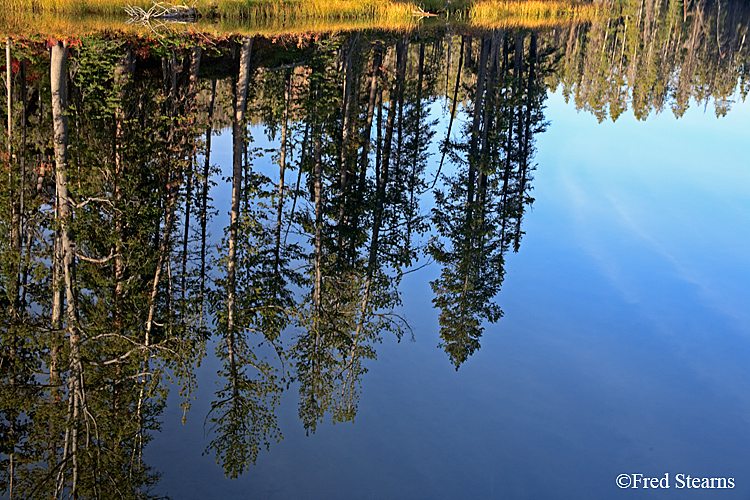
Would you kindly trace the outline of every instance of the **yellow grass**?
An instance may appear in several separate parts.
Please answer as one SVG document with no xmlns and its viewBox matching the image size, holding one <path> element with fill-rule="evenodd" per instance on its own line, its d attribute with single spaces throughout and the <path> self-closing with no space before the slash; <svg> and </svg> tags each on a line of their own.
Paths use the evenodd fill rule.
<svg viewBox="0 0 750 500">
<path fill-rule="evenodd" d="M 234 33 L 277 34 L 311 31 L 331 31 L 361 29 L 376 29 L 403 30 L 413 28 L 417 23 L 416 6 L 406 1 L 382 0 L 184 0 L 185 4 L 195 7 L 200 22 L 194 29 L 219 32 L 223 35 Z M 153 0 L 4 0 L 6 7 L 0 11 L 0 35 L 22 36 L 37 35 L 61 37 L 79 36 L 96 32 L 116 30 L 127 32 L 140 31 L 137 27 L 124 25 L 127 18 L 124 8 L 129 5 L 139 6 L 147 10 L 153 4 Z M 174 4 L 182 0 L 173 0 Z"/>
<path fill-rule="evenodd" d="M 411 19 L 416 8 L 413 4 L 406 2 L 397 2 L 388 0 L 230 0 L 217 0 L 198 7 L 202 11 L 209 8 L 221 18 L 230 19 L 270 19 L 283 20 L 307 18 L 322 19 L 342 19 L 403 20 Z"/>
<path fill-rule="evenodd" d="M 172 0 L 194 6 L 200 21 L 192 27 L 175 26 L 169 29 L 196 30 L 223 36 L 234 34 L 253 34 L 272 35 L 364 29 L 408 30 L 418 26 L 417 5 L 431 6 L 436 1 L 444 4 L 443 0 Z M 0 10 L 0 35 L 22 36 L 75 37 L 103 31 L 142 32 L 141 28 L 126 24 L 125 6 L 132 5 L 148 9 L 154 0 L 3 0 L 4 8 Z M 587 22 L 595 19 L 599 11 L 593 5 L 561 0 L 492 0 L 481 1 L 472 5 L 470 0 L 452 0 L 460 9 L 449 16 L 455 20 L 469 21 L 470 25 L 483 28 L 508 27 L 541 27 L 573 22 Z"/>
<path fill-rule="evenodd" d="M 138 28 L 131 26 L 126 26 L 121 19 L 110 16 L 85 16 L 81 17 L 67 16 L 55 13 L 30 14 L 22 12 L 16 12 L 11 15 L 0 13 L 0 37 L 10 36 L 16 38 L 27 38 L 36 37 L 66 39 L 75 38 L 96 33 L 116 31 L 135 32 Z"/>
<path fill-rule="evenodd" d="M 183 4 L 194 8 L 200 16 L 236 19 L 247 19 L 263 17 L 346 18 L 392 19 L 404 19 L 412 16 L 417 7 L 409 1 L 377 0 L 172 0 L 163 3 Z M 139 6 L 147 10 L 153 4 L 153 0 L 4 0 L 3 10 L 12 12 L 57 13 L 68 15 L 124 15 L 124 10 L 127 5 Z"/>
<path fill-rule="evenodd" d="M 344 19 L 330 20 L 309 18 L 284 20 L 262 19 L 253 22 L 227 19 L 214 22 L 201 20 L 193 24 L 170 24 L 157 30 L 159 35 L 154 34 L 148 27 L 125 23 L 122 17 L 106 16 L 89 16 L 75 17 L 52 13 L 46 13 L 35 15 L 22 15 L 4 16 L 0 12 L 0 38 L 7 36 L 15 38 L 31 38 L 35 37 L 67 39 L 102 33 L 157 37 L 161 35 L 183 33 L 191 38 L 195 37 L 213 39 L 235 35 L 262 36 L 276 36 L 315 33 L 326 33 L 358 30 L 409 31 L 417 27 L 416 21 L 411 18 L 399 22 L 383 20 L 353 19 Z"/>
<path fill-rule="evenodd" d="M 469 19 L 472 25 L 485 28 L 504 27 L 543 27 L 572 22 L 589 22 L 595 20 L 601 11 L 593 4 L 584 4 L 568 1 L 546 0 L 486 0 L 474 4 L 469 11 Z"/>
<path fill-rule="evenodd" d="M 76 15 L 116 15 L 120 14 L 124 15 L 124 7 L 128 5 L 140 6 L 146 8 L 152 5 L 151 0 L 4 0 L 5 7 L 2 9 L 6 11 L 44 13 L 58 13 L 71 16 Z"/>
</svg>

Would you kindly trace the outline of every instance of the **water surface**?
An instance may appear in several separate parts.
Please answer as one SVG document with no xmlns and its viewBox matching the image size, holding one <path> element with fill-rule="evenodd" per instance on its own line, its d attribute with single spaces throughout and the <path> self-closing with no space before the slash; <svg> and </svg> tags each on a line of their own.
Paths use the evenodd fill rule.
<svg viewBox="0 0 750 500">
<path fill-rule="evenodd" d="M 353 32 L 278 41 L 257 36 L 218 41 L 211 47 L 152 45 L 93 37 L 70 49 L 14 42 L 12 150 L 4 192 L 3 283 L 3 489 L 15 496 L 297 498 L 746 498 L 750 491 L 747 353 L 750 201 L 748 192 L 745 13 L 741 5 L 697 2 L 688 12 L 668 1 L 613 7 L 611 22 L 540 30 Z M 618 488 L 621 474 L 668 478 L 669 489 Z M 732 479 L 733 489 L 678 488 L 688 477 Z M 62 68 L 68 102 L 54 108 L 55 68 Z M 196 398 L 182 423 L 180 387 Z M 69 129 L 53 134 L 53 120 L 66 115 Z"/>
</svg>

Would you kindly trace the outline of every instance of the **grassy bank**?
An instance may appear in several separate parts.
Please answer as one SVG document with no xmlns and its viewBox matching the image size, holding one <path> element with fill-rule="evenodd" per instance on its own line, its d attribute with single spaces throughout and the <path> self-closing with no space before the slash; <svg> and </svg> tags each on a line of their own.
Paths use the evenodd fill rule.
<svg viewBox="0 0 750 500">
<path fill-rule="evenodd" d="M 237 33 L 245 34 L 296 33 L 308 31 L 334 31 L 352 29 L 408 30 L 418 25 L 421 9 L 484 28 L 503 27 L 538 27 L 570 22 L 583 22 L 593 20 L 597 11 L 592 5 L 560 0 L 490 0 L 475 2 L 471 0 L 396 0 L 185 0 L 185 4 L 194 7 L 199 21 L 192 29 L 222 34 Z M 108 30 L 132 31 L 139 29 L 123 23 L 127 18 L 125 6 L 139 6 L 147 11 L 153 4 L 153 0 L 4 0 L 5 9 L 0 10 L 0 34 L 17 35 L 73 36 Z"/>
<path fill-rule="evenodd" d="M 339 29 L 362 29 L 371 28 L 401 30 L 410 28 L 416 24 L 418 7 L 406 1 L 376 0 L 186 0 L 185 4 L 194 7 L 199 23 L 194 27 L 199 30 L 262 33 L 275 32 L 329 31 Z M 14 35 L 28 35 L 32 32 L 54 36 L 75 34 L 80 35 L 98 31 L 115 29 L 130 31 L 137 28 L 123 24 L 129 18 L 125 12 L 126 6 L 137 6 L 147 10 L 153 5 L 152 0 L 5 0 L 7 8 L 0 10 L 0 33 Z"/>
<path fill-rule="evenodd" d="M 376 0 L 188 0 L 182 1 L 166 2 L 194 7 L 199 17 L 244 20 L 263 18 L 306 18 L 327 19 L 356 18 L 379 19 L 396 19 L 400 20 L 412 17 L 417 8 L 414 4 L 408 1 Z M 15 12 L 56 13 L 70 16 L 91 15 L 103 16 L 124 15 L 125 9 L 129 5 L 142 7 L 146 10 L 153 5 L 152 0 L 5 0 L 3 10 Z"/>
<path fill-rule="evenodd" d="M 482 27 L 512 26 L 535 27 L 548 26 L 570 22 L 589 22 L 596 19 L 600 11 L 596 6 L 589 4 L 551 0 L 489 0 L 476 3 L 470 7 L 468 15 L 470 22 L 474 25 Z"/>
</svg>

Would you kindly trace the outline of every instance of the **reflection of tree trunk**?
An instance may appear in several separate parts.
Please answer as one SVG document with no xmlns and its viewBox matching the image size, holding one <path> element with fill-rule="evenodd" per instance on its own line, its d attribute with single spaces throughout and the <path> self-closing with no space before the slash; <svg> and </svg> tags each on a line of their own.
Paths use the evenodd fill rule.
<svg viewBox="0 0 750 500">
<path fill-rule="evenodd" d="M 424 63 L 425 43 L 421 41 L 419 48 L 419 52 L 417 72 L 416 103 L 416 120 L 415 143 L 414 153 L 412 161 L 414 171 L 418 162 L 420 151 L 420 137 L 422 117 L 421 103 L 424 73 Z"/>
<path fill-rule="evenodd" d="M 194 147 L 188 164 L 186 184 L 185 213 L 183 243 L 181 280 L 182 301 L 185 301 L 186 288 L 188 252 L 188 243 L 190 227 L 190 217 L 192 202 L 193 170 L 196 156 Z M 197 105 L 196 100 L 198 88 L 198 75 L 202 52 L 200 47 L 194 47 L 190 52 L 191 56 L 190 61 L 190 71 L 187 101 L 188 122 L 193 123 L 197 109 Z"/>
<path fill-rule="evenodd" d="M 404 122 L 403 118 L 404 98 L 405 85 L 404 85 L 407 61 L 409 53 L 408 50 L 408 37 L 405 37 L 398 42 L 396 47 L 397 57 L 397 79 L 400 83 L 398 87 L 398 101 L 397 138 L 396 163 L 395 167 L 400 173 L 402 166 L 402 161 L 403 155 L 402 151 L 403 139 L 403 128 Z"/>
<path fill-rule="evenodd" d="M 489 74 L 487 81 L 484 102 L 481 145 L 479 155 L 478 184 L 478 192 L 477 197 L 480 209 L 480 219 L 484 220 L 484 215 L 486 200 L 487 176 L 490 170 L 489 165 L 489 131 L 491 127 L 492 119 L 492 115 L 496 107 L 495 90 L 495 80 L 497 72 L 498 50 L 501 40 L 504 34 L 496 30 L 493 34 L 490 42 L 491 46 L 489 61 Z"/>
<path fill-rule="evenodd" d="M 518 60 L 521 55 L 517 55 L 513 70 L 514 74 L 511 85 L 510 97 L 506 101 L 504 113 L 507 120 L 507 132 L 505 148 L 505 164 L 503 174 L 503 182 L 501 208 L 503 212 L 501 232 L 502 250 L 504 251 L 506 247 L 506 242 L 507 222 L 510 215 L 509 198 L 509 187 L 511 172 L 513 161 L 513 138 L 515 122 L 515 98 L 517 94 L 517 82 L 519 75 Z M 504 40 L 503 50 L 504 54 L 503 62 L 504 68 L 508 68 L 509 50 L 508 36 Z"/>
<path fill-rule="evenodd" d="M 52 300 L 51 323 L 53 334 L 51 339 L 50 352 L 50 384 L 53 388 L 50 394 L 50 403 L 56 400 L 58 392 L 56 388 L 59 387 L 60 377 L 59 355 L 62 345 L 62 313 L 63 303 L 62 270 L 62 238 L 61 229 L 58 224 L 55 230 L 53 241 L 52 272 Z M 55 209 L 55 216 L 56 220 L 61 220 L 60 207 L 60 202 L 56 196 Z"/>
<path fill-rule="evenodd" d="M 12 81 L 11 77 L 12 71 L 11 42 L 10 38 L 6 38 L 6 77 L 7 99 L 7 140 L 8 162 L 9 166 L 8 171 L 8 198 L 11 217 L 11 222 L 9 231 L 10 241 L 10 245 L 13 255 L 13 263 L 17 258 L 20 259 L 21 235 L 20 228 L 21 214 L 17 203 L 13 176 L 14 168 L 12 168 L 14 161 L 12 133 L 13 122 L 12 115 Z M 19 279 L 20 275 L 15 271 L 14 276 L 11 280 L 10 285 L 11 304 L 12 312 L 15 314 L 17 308 L 20 284 Z M 19 192 L 19 198 L 22 199 L 23 195 L 23 188 Z"/>
<path fill-rule="evenodd" d="M 63 291 L 63 261 L 65 257 L 64 248 L 70 245 L 71 237 L 69 223 L 71 209 L 67 188 L 67 178 L 68 156 L 67 150 L 68 138 L 67 97 L 66 83 L 67 73 L 66 64 L 68 52 L 67 46 L 59 42 L 52 47 L 51 72 L 52 104 L 56 171 L 56 190 L 57 194 L 56 213 L 56 218 L 60 223 L 56 231 L 53 265 L 53 293 L 52 328 L 58 333 L 62 327 Z M 56 361 L 53 356 L 52 363 Z"/>
<path fill-rule="evenodd" d="M 375 161 L 376 169 L 380 168 L 382 160 L 382 149 L 383 145 L 382 141 L 383 133 L 383 87 L 380 87 L 377 93 L 376 105 L 377 113 L 376 136 L 376 157 Z M 385 62 L 382 67 L 386 68 L 389 66 L 390 54 L 387 54 Z"/>
<path fill-rule="evenodd" d="M 416 194 L 417 184 L 417 180 L 419 173 L 419 156 L 421 153 L 421 140 L 420 135 L 422 128 L 422 111 L 421 104 L 423 86 L 424 72 L 424 62 L 425 42 L 420 42 L 417 72 L 418 78 L 417 82 L 415 106 L 416 115 L 415 120 L 415 132 L 414 149 L 412 161 L 412 166 L 409 183 L 410 192 L 409 209 L 409 214 L 407 220 L 407 245 L 410 245 L 413 221 L 412 211 Z"/>
<path fill-rule="evenodd" d="M 344 83 L 342 103 L 342 120 L 340 160 L 340 189 L 342 196 L 346 188 L 347 180 L 349 138 L 351 131 L 351 112 L 353 99 L 352 96 L 352 89 L 354 76 L 353 65 L 353 54 L 357 52 L 360 35 L 358 32 L 350 42 L 342 70 L 344 74 Z"/>
<path fill-rule="evenodd" d="M 171 247 L 170 242 L 175 216 L 175 204 L 179 188 L 179 181 L 172 178 L 171 172 L 167 174 L 167 181 L 165 187 L 167 198 L 166 200 L 164 226 L 162 234 L 160 238 L 158 259 L 154 276 L 151 286 L 150 298 L 148 316 L 146 324 L 145 341 L 145 345 L 149 346 L 152 340 L 151 336 L 155 322 L 157 297 L 164 266 L 167 261 L 169 252 Z"/>
<path fill-rule="evenodd" d="M 160 238 L 158 248 L 158 258 L 154 276 L 151 286 L 148 315 L 146 323 L 144 345 L 147 349 L 152 345 L 153 337 L 153 328 L 156 324 L 155 318 L 156 314 L 157 299 L 164 267 L 168 261 L 171 248 L 172 229 L 176 216 L 176 200 L 179 193 L 181 181 L 179 176 L 181 172 L 173 172 L 171 168 L 166 168 L 165 177 L 165 191 L 166 197 L 164 209 L 164 226 Z M 136 419 L 138 427 L 132 458 L 134 462 L 137 453 L 138 463 L 141 463 L 144 442 L 143 427 L 143 415 L 142 411 L 145 399 L 146 375 L 141 378 L 141 386 L 138 399 L 136 414 Z M 146 350 L 141 364 L 143 373 L 148 372 L 149 354 Z"/>
<path fill-rule="evenodd" d="M 21 175 L 20 178 L 20 197 L 19 220 L 18 224 L 19 240 L 23 237 L 24 231 L 25 198 L 26 182 L 26 119 L 27 97 L 26 70 L 27 62 L 25 58 L 21 60 L 19 69 L 20 73 L 21 115 L 21 138 L 19 148 L 19 155 Z M 25 303 L 26 289 L 29 261 L 29 253 L 31 241 L 31 232 L 29 231 L 26 236 L 26 259 L 21 258 L 19 264 L 19 272 L 22 285 L 21 294 L 21 303 Z"/>
<path fill-rule="evenodd" d="M 400 95 L 403 81 L 405 75 L 401 72 L 403 53 L 403 46 L 402 42 L 398 42 L 397 47 L 396 76 L 395 81 L 391 86 L 389 93 L 388 115 L 386 121 L 385 134 L 380 169 L 380 174 L 387 180 L 391 155 L 395 120 L 396 116 L 398 96 Z"/>
<path fill-rule="evenodd" d="M 313 316 L 314 320 L 313 327 L 315 334 L 315 339 L 313 355 L 314 362 L 314 366 L 319 366 L 319 350 L 321 347 L 321 326 L 322 304 L 322 261 L 323 257 L 322 246 L 323 209 L 322 190 L 322 177 L 321 144 L 320 130 L 315 130 L 314 134 L 313 171 L 314 193 L 315 219 L 314 256 L 314 279 L 313 302 L 314 307 Z M 316 124 L 316 129 L 320 126 Z"/>
<path fill-rule="evenodd" d="M 201 245 L 200 268 L 200 275 L 201 321 L 203 321 L 203 311 L 205 287 L 206 267 L 206 242 L 207 220 L 208 218 L 207 209 L 210 169 L 210 160 L 212 133 L 212 124 L 214 109 L 216 90 L 216 79 L 212 79 L 211 96 L 208 113 L 208 123 L 205 138 L 206 148 L 202 184 L 202 191 L 201 198 L 202 202 L 201 211 Z"/>
<path fill-rule="evenodd" d="M 363 138 L 363 142 L 362 151 L 360 159 L 360 166 L 358 186 L 358 191 L 360 196 L 364 194 L 368 162 L 371 140 L 371 132 L 378 90 L 381 71 L 383 46 L 381 42 L 377 42 L 374 49 L 373 54 L 372 70 L 370 78 L 370 87 Z"/>
<path fill-rule="evenodd" d="M 294 191 L 293 202 L 288 218 L 288 223 L 285 235 L 284 244 L 286 244 L 286 240 L 290 231 L 295 212 L 298 195 L 303 171 L 306 164 L 307 156 L 307 149 L 310 127 L 310 123 L 308 120 L 305 125 L 305 129 L 302 142 L 301 155 L 299 163 L 298 175 Z"/>
<path fill-rule="evenodd" d="M 349 146 L 352 124 L 351 114 L 354 107 L 356 88 L 353 59 L 355 55 L 359 57 L 359 43 L 360 35 L 358 32 L 350 42 L 343 68 L 344 76 L 344 84 L 342 104 L 342 119 L 341 146 L 339 163 L 339 191 L 340 195 L 338 225 L 338 247 L 343 249 L 344 241 L 344 231 L 347 199 L 350 170 L 349 159 Z"/>
<path fill-rule="evenodd" d="M 531 35 L 529 50 L 529 64 L 526 91 L 526 100 L 523 121 L 524 129 L 522 133 L 519 128 L 519 147 L 520 151 L 519 166 L 518 211 L 516 228 L 516 232 L 514 238 L 514 249 L 517 253 L 520 245 L 521 231 L 521 219 L 523 214 L 524 208 L 526 186 L 528 174 L 528 166 L 530 153 L 531 115 L 531 109 L 533 105 L 533 97 L 535 81 L 535 70 L 537 46 L 537 35 L 534 31 Z"/>
<path fill-rule="evenodd" d="M 20 207 L 16 210 L 16 202 L 13 190 L 13 164 L 12 139 L 12 97 L 11 74 L 12 64 L 10 39 L 6 37 L 6 54 L 8 133 L 8 172 L 9 178 L 8 191 L 8 202 L 11 213 L 10 244 L 12 257 L 11 263 L 18 259 L 19 267 L 22 263 L 21 252 L 21 224 L 23 209 L 23 172 L 21 176 L 21 185 L 19 191 Z M 9 408 L 6 417 L 9 423 L 10 451 L 8 455 L 9 465 L 8 493 L 11 500 L 14 494 L 15 458 L 16 438 L 18 410 Z M 10 307 L 9 314 L 11 322 L 15 322 L 20 314 L 20 269 L 14 265 L 8 289 Z M 8 344 L 8 373 L 10 377 L 10 386 L 16 391 L 16 373 L 20 370 L 16 366 L 18 355 L 17 349 L 18 339 L 11 326 L 9 333 Z M 25 91 L 25 82 L 21 85 Z M 23 169 L 23 159 L 21 163 Z"/>
<path fill-rule="evenodd" d="M 375 202 L 369 259 L 368 260 L 368 275 L 362 307 L 363 311 L 369 298 L 370 286 L 376 263 L 377 251 L 380 231 L 382 226 L 383 214 L 386 197 L 386 191 L 389 175 L 389 162 L 393 129 L 393 123 L 396 112 L 396 101 L 399 87 L 401 86 L 399 74 L 396 74 L 396 81 L 392 86 L 390 91 L 389 108 L 386 126 L 386 131 L 383 151 L 382 164 L 376 163 L 376 197 Z M 357 335 L 358 336 L 362 325 L 359 325 Z"/>
<path fill-rule="evenodd" d="M 376 268 L 379 243 L 379 236 L 382 224 L 388 174 L 388 168 L 393 130 L 393 124 L 397 94 L 403 95 L 402 83 L 405 76 L 405 61 L 401 61 L 402 52 L 397 49 L 397 71 L 395 87 L 391 89 L 390 94 L 389 110 L 386 127 L 386 136 L 383 151 L 383 163 L 376 162 L 376 201 L 374 209 L 374 217 L 367 268 L 367 274 L 357 322 L 352 343 L 348 355 L 349 359 L 344 369 L 348 371 L 342 389 L 342 395 L 348 390 L 353 391 L 354 376 L 353 372 L 357 349 L 367 314 L 370 301 L 373 277 Z M 374 108 L 376 95 L 375 83 L 379 72 L 380 53 L 376 53 L 373 63 L 373 72 L 368 113 L 367 140 L 369 144 L 369 126 L 372 120 L 372 114 L 370 110 Z M 363 152 L 362 173 L 367 169 L 366 152 Z M 360 182 L 363 192 L 364 188 L 363 173 Z M 350 404 L 348 409 L 352 409 Z"/>
<path fill-rule="evenodd" d="M 56 168 L 56 187 L 58 203 L 59 231 L 59 252 L 67 309 L 66 318 L 70 349 L 70 368 L 69 385 L 70 411 L 65 436 L 63 460 L 67 459 L 70 451 L 73 470 L 71 496 L 75 498 L 78 478 L 77 442 L 77 422 L 79 415 L 79 408 L 83 402 L 80 383 L 83 376 L 79 348 L 79 332 L 77 326 L 77 305 L 74 287 L 75 277 L 75 241 L 71 227 L 72 205 L 68 189 L 68 130 L 66 88 L 68 47 L 59 41 L 51 50 L 51 83 L 54 141 Z M 61 318 L 53 318 L 53 322 L 60 323 Z"/>
<path fill-rule="evenodd" d="M 486 74 L 486 67 L 489 54 L 490 42 L 489 37 L 485 36 L 482 38 L 479 65 L 473 113 L 473 118 L 469 150 L 469 165 L 467 195 L 467 223 L 471 223 L 473 212 L 478 154 L 479 129 L 482 116 L 482 100 L 484 93 L 484 86 Z"/>
<path fill-rule="evenodd" d="M 282 121 L 280 144 L 278 197 L 277 214 L 275 256 L 274 270 L 277 274 L 280 259 L 281 237 L 281 230 L 283 209 L 284 187 L 284 182 L 286 163 L 287 145 L 288 141 L 287 136 L 288 132 L 289 110 L 291 96 L 292 74 L 289 70 L 286 75 L 284 87 L 284 109 Z"/>
<path fill-rule="evenodd" d="M 115 204 L 119 207 L 122 202 L 121 183 L 125 177 L 122 155 L 124 136 L 123 123 L 126 118 L 123 106 L 126 95 L 125 88 L 132 75 L 135 60 L 133 52 L 126 48 L 126 53 L 120 60 L 115 69 L 115 84 L 120 90 L 119 103 L 115 112 L 115 142 L 114 146 L 115 164 L 114 192 Z M 115 228 L 116 239 L 115 258 L 115 279 L 116 285 L 114 299 L 114 311 L 116 322 L 120 324 L 120 311 L 124 282 L 123 242 L 125 238 L 122 217 L 116 213 Z"/>
<path fill-rule="evenodd" d="M 12 71 L 11 46 L 11 41 L 9 37 L 6 37 L 6 78 L 7 100 L 7 145 L 9 162 L 12 158 L 12 83 L 11 75 Z M 13 170 L 9 170 L 9 176 L 11 171 Z"/>
<path fill-rule="evenodd" d="M 319 317 L 322 304 L 322 234 L 323 217 L 322 212 L 322 167 L 320 155 L 321 145 L 321 138 L 317 133 L 314 143 L 314 168 L 313 172 L 314 192 L 315 218 L 315 239 L 314 244 L 315 258 L 314 268 L 315 277 L 314 294 L 315 316 Z"/>
<path fill-rule="evenodd" d="M 464 45 L 466 37 L 462 36 L 461 43 L 461 47 L 459 51 L 459 59 L 457 71 L 456 81 L 453 94 L 451 113 L 445 139 L 441 149 L 442 151 L 440 163 L 433 184 L 433 189 L 437 182 L 443 165 L 446 154 L 449 149 L 450 135 L 456 112 L 458 92 L 460 85 L 461 74 L 464 57 Z"/>
<path fill-rule="evenodd" d="M 246 133 L 245 118 L 245 113 L 250 70 L 250 59 L 253 39 L 246 36 L 243 40 L 240 57 L 239 75 L 234 87 L 233 142 L 233 179 L 232 200 L 228 249 L 227 286 L 227 348 L 230 373 L 233 383 L 233 392 L 236 400 L 239 394 L 239 388 L 236 384 L 237 378 L 237 361 L 235 355 L 235 332 L 237 245 L 240 203 L 242 192 L 242 157 Z"/>
</svg>

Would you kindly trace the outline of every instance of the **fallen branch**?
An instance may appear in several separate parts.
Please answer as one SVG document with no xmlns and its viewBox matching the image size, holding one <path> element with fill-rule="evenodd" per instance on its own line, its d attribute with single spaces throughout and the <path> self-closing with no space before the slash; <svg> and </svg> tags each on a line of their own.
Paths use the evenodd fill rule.
<svg viewBox="0 0 750 500">
<path fill-rule="evenodd" d="M 194 22 L 195 18 L 195 9 L 188 6 L 155 1 L 149 10 L 145 10 L 139 6 L 128 5 L 124 8 L 126 13 L 131 17 L 128 23 L 139 23 L 146 24 L 154 20 L 166 22 Z"/>
</svg>

